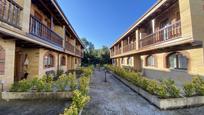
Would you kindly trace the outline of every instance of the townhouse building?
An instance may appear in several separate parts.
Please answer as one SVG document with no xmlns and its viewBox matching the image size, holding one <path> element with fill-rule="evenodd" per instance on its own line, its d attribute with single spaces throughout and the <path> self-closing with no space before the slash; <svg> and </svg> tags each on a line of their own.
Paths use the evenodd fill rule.
<svg viewBox="0 0 204 115">
<path fill-rule="evenodd" d="M 191 80 L 191 76 L 195 75 L 199 75 L 204 76 L 204 51 L 203 47 L 204 35 L 204 25 L 203 21 L 204 17 L 204 0 L 158 0 L 141 18 L 136 21 L 134 25 L 129 28 L 128 31 L 123 34 L 110 48 L 111 56 L 114 65 L 122 67 L 127 66 L 132 67 L 135 71 L 139 71 L 144 75 L 153 79 L 172 78 L 179 84 L 182 81 L 186 81 Z"/>
<path fill-rule="evenodd" d="M 80 66 L 83 53 L 84 46 L 80 40 L 77 34 L 68 20 L 61 9 L 56 0 L 0 0 L 0 81 L 4 83 L 4 87 L 10 86 L 11 83 L 17 82 L 25 78 L 30 79 L 36 76 L 40 76 L 51 73 L 55 72 L 58 70 L 63 70 L 65 71 L 74 69 Z"/>
</svg>

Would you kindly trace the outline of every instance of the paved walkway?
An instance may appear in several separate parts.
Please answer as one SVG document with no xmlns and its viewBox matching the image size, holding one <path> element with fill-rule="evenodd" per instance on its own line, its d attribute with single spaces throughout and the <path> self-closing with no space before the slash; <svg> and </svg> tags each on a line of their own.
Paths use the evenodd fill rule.
<svg viewBox="0 0 204 115">
<path fill-rule="evenodd" d="M 180 109 L 174 110 L 162 111 L 157 108 L 135 93 L 116 79 L 109 74 L 108 73 L 107 78 L 108 82 L 106 84 L 104 81 L 104 71 L 100 70 L 102 71 L 95 71 L 95 73 L 93 77 L 92 77 L 90 93 L 91 96 L 91 100 L 89 104 L 85 107 L 83 112 L 82 115 L 203 115 L 204 113 L 204 105 L 203 107 L 199 107 L 188 109 Z"/>
<path fill-rule="evenodd" d="M 28 100 L 27 101 L 19 100 L 18 101 L 16 100 L 10 101 L 8 102 L 0 100 L 0 115 L 60 115 L 58 114 L 63 113 L 65 107 L 69 107 L 70 103 L 71 103 L 70 101 L 58 100 L 54 101 L 46 100 L 32 100 L 34 101 Z"/>
</svg>

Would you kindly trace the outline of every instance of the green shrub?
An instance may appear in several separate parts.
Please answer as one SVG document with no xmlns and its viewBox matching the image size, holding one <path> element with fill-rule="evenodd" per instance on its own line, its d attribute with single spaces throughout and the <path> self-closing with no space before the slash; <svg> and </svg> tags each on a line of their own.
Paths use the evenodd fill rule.
<svg viewBox="0 0 204 115">
<path fill-rule="evenodd" d="M 85 105 L 86 104 L 87 104 L 90 99 L 90 97 L 88 96 L 83 95 L 79 90 L 75 90 L 74 92 L 73 90 L 73 97 L 72 101 L 73 99 L 73 104 L 77 106 L 76 107 L 79 109 L 77 110 L 81 110 Z"/>
<path fill-rule="evenodd" d="M 79 83 L 80 86 L 79 89 L 83 95 L 87 95 L 88 93 L 89 88 L 90 78 L 88 77 L 81 77 Z"/>
<path fill-rule="evenodd" d="M 75 75 L 71 74 L 70 75 L 69 73 L 68 78 L 67 80 L 69 81 L 67 81 L 72 91 L 75 90 L 76 90 L 77 86 L 77 80 Z"/>
<path fill-rule="evenodd" d="M 180 97 L 180 91 L 176 86 L 174 81 L 169 79 L 168 80 L 162 81 L 162 85 L 164 85 L 168 93 L 168 96 L 171 98 L 175 98 Z"/>
<path fill-rule="evenodd" d="M 155 89 L 157 89 L 158 85 L 158 82 L 154 80 L 149 80 L 148 83 L 147 87 L 147 91 L 152 94 L 156 94 Z"/>
<path fill-rule="evenodd" d="M 64 74 L 64 70 L 60 69 L 61 70 L 57 70 L 55 78 L 56 77 L 58 77 Z"/>
<path fill-rule="evenodd" d="M 164 85 L 160 84 L 158 86 L 157 84 L 157 88 L 156 86 L 154 90 L 155 95 L 159 96 L 158 97 L 163 99 L 164 98 L 168 98 L 168 93 Z"/>
<path fill-rule="evenodd" d="M 32 86 L 31 82 L 27 80 L 23 80 L 19 81 L 19 82 L 12 85 L 10 91 L 13 92 L 27 92 L 31 90 Z"/>
<path fill-rule="evenodd" d="M 105 69 L 109 70 L 113 72 L 123 78 L 130 82 L 131 82 L 135 85 L 142 88 L 143 89 L 154 95 L 158 96 L 160 98 L 169 98 L 169 97 L 173 98 L 180 97 L 180 91 L 176 86 L 174 82 L 175 81 L 169 80 L 164 81 L 161 83 L 154 80 L 151 80 L 147 78 L 140 76 L 138 73 L 132 72 L 129 71 L 119 67 L 115 67 L 110 65 L 105 65 Z"/>
<path fill-rule="evenodd" d="M 185 96 L 190 97 L 194 95 L 195 95 L 195 88 L 193 83 L 189 83 L 185 84 L 183 89 L 185 94 Z"/>
<path fill-rule="evenodd" d="M 78 115 L 78 111 L 79 111 L 75 104 L 73 104 L 68 108 L 70 109 L 66 109 L 65 108 L 64 113 L 63 115 Z M 61 115 L 62 115 L 62 114 L 61 113 Z"/>
</svg>

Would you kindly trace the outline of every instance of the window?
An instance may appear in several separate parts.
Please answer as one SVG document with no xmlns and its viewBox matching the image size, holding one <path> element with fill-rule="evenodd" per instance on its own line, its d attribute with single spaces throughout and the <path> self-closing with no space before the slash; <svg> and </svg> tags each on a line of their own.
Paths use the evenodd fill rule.
<svg viewBox="0 0 204 115">
<path fill-rule="evenodd" d="M 151 55 L 147 57 L 146 60 L 146 65 L 148 66 L 152 66 L 153 68 L 156 64 L 155 63 L 156 59 L 155 61 L 155 56 Z"/>
<path fill-rule="evenodd" d="M 66 60 L 65 56 L 62 56 L 61 59 L 61 65 L 64 66 L 66 65 Z"/>
<path fill-rule="evenodd" d="M 5 51 L 0 45 L 0 75 L 4 75 L 5 69 Z"/>
<path fill-rule="evenodd" d="M 167 56 L 167 66 L 168 68 L 177 69 L 187 70 L 188 68 L 188 58 L 182 54 L 180 53 L 173 53 Z"/>
<path fill-rule="evenodd" d="M 54 67 L 54 56 L 53 55 L 48 53 L 48 55 L 47 53 L 44 57 L 44 67 L 47 68 Z"/>
<path fill-rule="evenodd" d="M 75 64 L 79 63 L 78 62 L 77 58 L 75 58 Z"/>
<path fill-rule="evenodd" d="M 121 64 L 124 64 L 124 58 L 121 59 Z"/>
<path fill-rule="evenodd" d="M 131 65 L 132 63 L 132 58 L 130 57 L 128 57 L 127 61 L 127 65 Z"/>
</svg>

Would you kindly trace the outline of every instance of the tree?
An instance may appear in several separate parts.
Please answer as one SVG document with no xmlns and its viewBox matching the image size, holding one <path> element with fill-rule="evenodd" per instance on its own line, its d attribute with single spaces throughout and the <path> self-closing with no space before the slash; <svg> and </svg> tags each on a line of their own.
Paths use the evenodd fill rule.
<svg viewBox="0 0 204 115">
<path fill-rule="evenodd" d="M 95 49 L 95 47 L 93 43 L 88 41 L 86 38 L 83 38 L 81 39 L 85 46 L 84 54 L 84 58 L 82 60 L 82 65 L 86 66 L 89 65 L 103 64 L 107 64 L 111 63 L 110 58 L 109 48 L 106 46 L 104 46 L 100 49 Z"/>
</svg>

